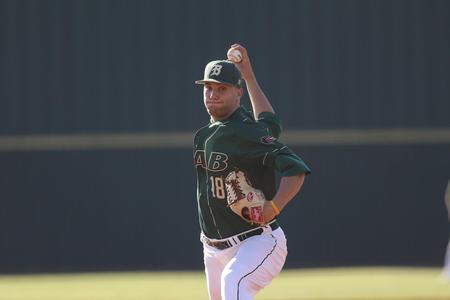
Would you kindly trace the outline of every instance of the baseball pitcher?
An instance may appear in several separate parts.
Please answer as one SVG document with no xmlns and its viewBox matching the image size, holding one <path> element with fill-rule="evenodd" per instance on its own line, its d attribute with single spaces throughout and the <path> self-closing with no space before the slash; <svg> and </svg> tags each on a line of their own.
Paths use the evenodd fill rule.
<svg viewBox="0 0 450 300">
<path fill-rule="evenodd" d="M 299 191 L 306 175 L 310 173 L 308 166 L 286 146 L 277 140 L 281 132 L 280 121 L 258 83 L 254 74 L 247 51 L 243 46 L 234 43 L 228 51 L 228 60 L 212 61 L 206 65 L 203 79 L 195 82 L 203 85 L 203 95 L 204 105 L 210 117 L 210 122 L 204 127 L 198 130 L 194 138 L 194 162 L 197 173 L 197 199 L 208 291 L 210 300 L 252 300 L 256 293 L 266 286 L 280 273 L 287 255 L 286 238 L 277 220 L 278 215 Z M 243 95 L 243 80 L 249 93 L 253 114 L 240 105 L 240 100 Z M 277 190 L 275 172 L 279 172 L 281 178 Z"/>
</svg>

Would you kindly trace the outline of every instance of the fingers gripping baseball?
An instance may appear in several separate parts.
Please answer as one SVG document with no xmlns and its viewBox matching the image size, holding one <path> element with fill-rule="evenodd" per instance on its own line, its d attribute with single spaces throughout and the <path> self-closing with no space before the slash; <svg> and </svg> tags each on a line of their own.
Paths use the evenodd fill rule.
<svg viewBox="0 0 450 300">
<path fill-rule="evenodd" d="M 227 52 L 227 56 L 228 60 L 229 60 L 235 63 L 239 63 L 242 59 L 242 55 L 240 51 L 236 49 L 231 49 Z"/>
<path fill-rule="evenodd" d="M 236 44 L 231 45 L 228 51 L 227 52 L 227 57 L 232 61 L 237 64 L 242 63 L 246 63 L 244 62 L 248 61 L 248 54 L 246 48 L 245 48 L 241 45 L 236 43 Z"/>
<path fill-rule="evenodd" d="M 239 70 L 241 72 L 242 78 L 246 81 L 254 77 L 253 69 L 252 68 L 248 54 L 247 50 L 242 45 L 238 44 L 232 44 L 227 52 L 227 56 L 230 61 L 232 61 Z"/>
</svg>

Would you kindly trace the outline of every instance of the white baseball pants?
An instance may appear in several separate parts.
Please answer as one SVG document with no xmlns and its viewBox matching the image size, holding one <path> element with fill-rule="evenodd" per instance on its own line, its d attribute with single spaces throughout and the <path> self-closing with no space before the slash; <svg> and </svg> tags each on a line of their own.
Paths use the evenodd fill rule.
<svg viewBox="0 0 450 300">
<path fill-rule="evenodd" d="M 280 272 L 285 262 L 287 251 L 286 238 L 284 232 L 280 227 L 273 231 L 267 225 L 261 235 L 253 236 L 232 247 L 223 250 L 219 250 L 203 243 L 205 269 L 209 298 L 211 300 L 250 300 L 254 298 L 255 294 L 269 284 Z"/>
</svg>

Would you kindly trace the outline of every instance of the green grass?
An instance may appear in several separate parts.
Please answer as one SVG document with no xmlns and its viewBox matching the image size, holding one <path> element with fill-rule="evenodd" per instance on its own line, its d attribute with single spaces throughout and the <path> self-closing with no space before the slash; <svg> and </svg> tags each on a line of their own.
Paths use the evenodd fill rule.
<svg viewBox="0 0 450 300">
<path fill-rule="evenodd" d="M 443 279 L 440 275 L 440 269 L 434 268 L 334 268 L 325 269 L 286 270 L 265 289 L 257 295 L 256 299 L 263 300 L 394 300 L 450 300 L 450 282 Z M 196 300 L 207 299 L 206 287 L 203 272 L 133 272 L 129 273 L 99 273 L 77 274 L 0 276 L 0 300 L 136 300 L 140 299 L 171 300 Z"/>
</svg>

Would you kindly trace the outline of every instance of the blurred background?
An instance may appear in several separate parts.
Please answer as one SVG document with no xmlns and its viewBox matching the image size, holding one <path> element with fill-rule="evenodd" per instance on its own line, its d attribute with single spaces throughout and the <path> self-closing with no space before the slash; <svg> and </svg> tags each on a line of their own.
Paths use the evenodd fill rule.
<svg viewBox="0 0 450 300">
<path fill-rule="evenodd" d="M 133 270 L 202 270 L 203 266 L 196 205 L 195 174 L 190 140 L 196 130 L 209 121 L 202 103 L 202 88 L 193 82 L 202 77 L 205 64 L 211 60 L 226 57 L 227 48 L 237 41 L 248 49 L 259 82 L 283 121 L 285 132 L 281 139 L 303 158 L 313 170 L 300 193 L 282 214 L 280 221 L 288 237 L 289 252 L 285 268 L 347 266 L 442 266 L 450 230 L 443 196 L 450 174 L 450 2 L 444 0 L 376 1 L 340 0 L 281 1 L 231 0 L 226 1 L 140 0 L 0 0 L 0 274 L 18 273 Z M 242 104 L 250 107 L 246 97 Z"/>
</svg>

